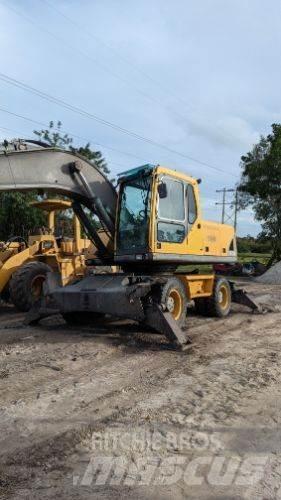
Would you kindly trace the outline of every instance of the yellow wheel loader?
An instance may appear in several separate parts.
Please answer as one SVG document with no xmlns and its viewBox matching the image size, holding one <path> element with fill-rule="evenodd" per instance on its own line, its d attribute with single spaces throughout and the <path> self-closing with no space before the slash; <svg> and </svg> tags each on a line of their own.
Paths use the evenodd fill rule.
<svg viewBox="0 0 281 500">
<path fill-rule="evenodd" d="M 84 275 L 85 265 L 85 253 L 90 241 L 81 237 L 81 227 L 77 216 L 72 217 L 73 238 L 65 237 L 62 232 L 56 237 L 55 233 L 56 215 L 60 212 L 71 209 L 71 201 L 56 199 L 48 199 L 31 203 L 35 207 L 39 208 L 48 213 L 48 222 L 47 227 L 37 228 L 36 234 L 30 235 L 27 241 L 20 237 L 15 237 L 5 243 L 1 243 L 0 254 L 0 290 L 2 298 L 9 299 L 20 311 L 28 311 L 32 305 L 41 296 L 43 283 L 48 272 L 59 272 L 63 286 Z"/>
<path fill-rule="evenodd" d="M 0 190 L 24 190 L 44 189 L 67 195 L 73 200 L 72 207 L 93 242 L 87 253 L 86 264 L 96 266 L 119 265 L 122 272 L 97 275 L 89 273 L 80 280 L 65 287 L 61 286 L 59 274 L 47 273 L 45 296 L 38 309 L 29 314 L 30 321 L 35 321 L 52 312 L 60 312 L 68 322 L 93 322 L 104 315 L 135 320 L 166 336 L 177 347 L 185 347 L 189 340 L 182 327 L 186 320 L 187 303 L 193 301 L 199 314 L 225 317 L 230 312 L 231 302 L 237 302 L 258 311 L 257 306 L 243 290 L 238 290 L 227 279 L 188 270 L 190 265 L 225 263 L 234 263 L 237 259 L 236 239 L 233 227 L 207 221 L 202 218 L 199 191 L 199 181 L 183 173 L 161 166 L 145 165 L 120 174 L 117 190 L 91 162 L 70 152 L 52 148 L 40 147 L 17 151 L 8 151 L 0 156 Z M 187 267 L 185 272 L 177 272 L 178 265 Z"/>
</svg>

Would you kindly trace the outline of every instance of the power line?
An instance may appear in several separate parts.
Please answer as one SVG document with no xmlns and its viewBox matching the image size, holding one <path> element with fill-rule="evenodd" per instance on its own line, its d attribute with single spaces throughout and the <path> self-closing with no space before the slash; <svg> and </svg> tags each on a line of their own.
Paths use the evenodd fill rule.
<svg viewBox="0 0 281 500">
<path fill-rule="evenodd" d="M 56 7 L 47 0 L 40 0 L 44 3 L 49 6 L 48 7 L 52 9 L 74 26 L 81 32 L 94 40 L 94 41 L 110 50 L 114 54 L 122 61 L 128 65 L 136 70 L 139 74 L 143 76 L 151 82 L 156 85 L 164 92 L 168 94 L 178 101 L 186 106 L 190 107 L 188 103 L 178 96 L 172 92 L 165 86 L 149 74 L 141 69 L 140 67 L 122 54 L 117 50 L 110 44 L 105 42 L 86 28 L 85 23 L 81 24 L 71 18 Z"/>
<path fill-rule="evenodd" d="M 75 134 L 71 131 L 60 128 L 54 126 L 54 129 L 60 131 L 65 134 L 69 135 L 71 137 L 79 139 L 84 141 L 89 142 L 95 146 L 100 146 L 103 148 L 108 149 L 121 154 L 136 158 L 146 163 L 155 163 L 155 161 L 140 157 L 132 153 L 126 152 L 122 150 L 105 145 L 103 143 L 97 142 L 94 139 Z M 35 120 L 25 116 L 0 107 L 0 112 L 8 114 L 45 128 L 48 129 L 49 125 L 43 122 Z M 19 134 L 24 138 L 25 132 L 13 129 L 9 129 L 5 127 L 0 127 L 1 128 Z M 111 163 L 124 168 L 124 165 L 120 163 L 115 162 L 108 160 Z"/>
<path fill-rule="evenodd" d="M 100 62 L 89 54 L 77 47 L 72 45 L 67 41 L 44 27 L 36 22 L 31 18 L 25 14 L 19 11 L 10 5 L 8 5 L 4 0 L 0 0 L 0 1 L 5 7 L 9 9 L 17 15 L 33 25 L 35 28 L 41 32 L 43 31 L 56 40 L 63 44 L 72 51 L 74 50 L 92 61 L 105 72 L 118 79 L 127 85 L 131 86 L 134 90 L 147 99 L 159 105 L 167 110 L 171 113 L 178 116 L 182 120 L 186 121 L 186 116 L 182 114 L 177 110 L 166 104 L 160 99 L 153 97 L 145 92 L 141 89 L 135 86 L 126 78 L 122 75 L 116 73 Z M 177 97 L 178 100 L 186 106 L 187 106 L 187 103 L 181 99 L 182 98 Z M 71 19 L 60 12 L 60 14 L 69 20 Z M 228 134 L 228 136 L 233 138 L 234 136 Z M 72 23 L 77 24 L 73 20 Z M 46 5 L 47 4 L 46 0 L 45 1 Z M 147 75 L 147 77 L 152 78 Z"/>
<path fill-rule="evenodd" d="M 10 77 L 0 72 L 0 79 L 10 85 L 14 86 L 55 104 L 75 113 L 88 118 L 110 128 L 139 140 L 160 148 L 168 152 L 189 160 L 206 167 L 233 177 L 237 177 L 232 174 L 224 170 L 202 161 L 164 145 L 154 140 L 141 135 L 134 132 L 86 111 L 76 106 L 72 105 L 61 99 L 55 97 L 40 90 L 30 86 L 16 79 Z"/>
<path fill-rule="evenodd" d="M 103 125 L 108 126 L 116 130 L 124 133 L 140 140 L 143 140 L 150 143 L 154 143 L 148 138 L 142 137 L 142 136 L 134 132 L 124 128 L 120 126 L 86 111 L 76 106 L 72 105 L 61 99 L 50 95 L 26 84 L 25 83 L 10 77 L 0 72 L 0 79 L 5 82 L 28 92 L 38 96 L 43 99 L 56 104 L 64 108 L 86 117 L 90 119 L 94 120 Z"/>
<path fill-rule="evenodd" d="M 50 36 L 62 43 L 72 50 L 75 50 L 91 60 L 104 71 L 108 73 L 131 86 L 131 82 L 123 77 L 113 72 L 108 68 L 99 62 L 99 61 L 75 46 L 71 45 L 59 36 L 51 32 L 44 27 L 37 24 L 33 19 L 9 5 L 4 0 L 0 0 L 1 3 L 7 8 L 36 27 L 39 31 L 45 31 Z M 111 46 L 92 34 L 87 30 L 86 30 L 89 36 L 90 36 L 100 43 L 107 47 L 115 53 L 128 64 L 135 68 L 147 78 L 162 88 L 164 88 L 160 83 L 142 70 L 135 64 L 122 56 Z M 222 169 L 212 166 L 205 162 L 203 162 L 172 149 L 166 147 L 170 152 L 176 154 L 207 167 L 214 169 L 236 178 L 233 174 L 229 173 Z M 80 27 L 85 31 L 84 26 L 77 23 L 63 13 L 58 9 L 52 5 L 46 0 L 41 0 L 41 2 L 45 2 L 50 8 L 52 8 L 62 16 L 80 29 Z M 163 107 L 163 101 L 149 95 L 138 88 L 133 87 L 136 91 L 146 98 L 154 102 Z M 186 117 L 168 105 L 164 105 L 164 107 L 170 112 L 177 115 L 182 119 L 186 120 Z M 167 92 L 186 106 L 190 107 L 184 100 L 172 93 L 169 90 L 165 89 L 165 92 Z M 227 134 L 230 138 L 235 136 Z M 154 140 L 154 145 L 160 146 L 158 145 Z M 163 145 L 159 147 L 164 147 Z"/>
<path fill-rule="evenodd" d="M 89 142 L 95 146 L 100 146 L 103 148 L 108 149 L 121 154 L 138 159 L 146 163 L 156 163 L 156 160 L 149 160 L 146 158 L 140 157 L 132 153 L 126 152 L 122 150 L 108 146 L 102 143 L 98 142 L 91 138 L 78 135 L 68 130 L 54 126 L 54 129 L 70 136 L 71 137 L 79 139 L 84 141 Z M 49 125 L 43 122 L 25 116 L 0 107 L 0 112 L 8 114 L 45 128 L 45 129 L 49 129 Z M 4 127 L 0 127 L 1 129 L 16 133 L 21 135 L 21 138 L 25 138 L 26 133 L 22 131 L 17 130 Z M 124 168 L 124 164 L 118 163 L 114 161 L 108 160 L 106 161 L 110 163 L 120 167 Z"/>
<path fill-rule="evenodd" d="M 66 131 L 66 130 L 61 128 L 60 131 L 69 135 L 74 138 L 88 142 L 89 142 L 96 146 L 100 146 L 103 148 L 114 151 L 127 156 L 132 157 L 145 162 L 146 163 L 150 161 L 146 159 L 138 156 L 132 153 L 121 150 L 104 144 L 99 142 L 97 142 L 93 139 L 88 137 L 87 138 L 76 134 L 70 131 Z M 0 106 L 0 111 L 8 114 L 22 119 L 31 123 L 47 128 L 50 126 L 47 124 L 16 113 L 10 111 L 1 107 Z"/>
<path fill-rule="evenodd" d="M 21 12 L 16 9 L 2 0 L 0 1 L 5 7 L 13 12 L 34 26 L 40 31 L 46 33 L 53 38 L 61 43 L 62 43 L 72 51 L 76 51 L 89 59 L 102 69 L 104 71 L 110 74 L 116 78 L 126 83 L 127 84 L 132 85 L 125 78 L 113 72 L 101 63 L 96 59 L 79 48 L 70 44 L 70 43 L 65 41 L 64 39 L 52 32 L 47 29 L 41 25 L 39 26 L 33 19 Z M 146 94 L 146 93 L 139 89 L 135 88 L 136 91 L 147 98 L 152 100 L 154 99 Z M 158 105 L 160 103 L 156 101 Z"/>
<path fill-rule="evenodd" d="M 8 132 L 12 132 L 18 134 L 22 134 L 22 132 L 18 130 L 13 129 L 1 126 L 0 125 L 0 130 L 6 131 Z"/>
<path fill-rule="evenodd" d="M 20 134 L 21 138 L 24 138 L 25 136 L 25 132 L 17 130 L 18 129 L 13 129 L 1 126 L 0 125 L 0 130 L 7 132 L 12 132 L 18 134 Z M 112 165 L 113 165 L 124 168 L 124 165 L 120 163 L 114 161 L 108 160 L 106 160 L 106 163 Z M 63 130 L 61 129 L 60 129 L 61 131 Z"/>
<path fill-rule="evenodd" d="M 50 31 L 41 25 L 39 26 L 33 19 L 19 11 L 10 5 L 6 5 L 5 1 L 1 0 L 1 3 L 7 8 L 31 24 L 37 29 L 41 32 L 43 31 L 56 40 L 63 44 L 72 51 L 76 51 L 93 62 L 104 71 L 119 80 L 133 88 L 134 90 L 147 99 L 163 107 L 163 101 L 154 97 L 153 97 L 137 87 L 136 87 L 127 79 L 114 72 L 89 54 L 77 47 L 66 42 L 63 38 Z M 177 111 L 164 104 L 164 108 L 177 115 L 182 119 L 186 119 L 186 117 Z"/>
<path fill-rule="evenodd" d="M 183 99 L 175 94 L 169 89 L 163 85 L 149 74 L 142 70 L 138 65 L 134 63 L 130 60 L 122 55 L 110 44 L 105 42 L 88 30 L 84 23 L 81 24 L 75 21 L 52 4 L 47 0 L 40 0 L 41 2 L 46 4 L 50 9 L 52 9 L 74 26 L 79 31 L 84 35 L 86 34 L 91 38 L 111 51 L 122 61 L 133 68 L 150 81 L 162 89 L 162 91 L 171 96 L 182 104 L 190 109 L 190 105 Z M 170 112 L 177 115 L 182 119 L 186 120 L 186 116 L 174 109 L 170 106 L 164 104 L 164 107 Z M 144 96 L 157 103 L 163 106 L 163 102 L 141 91 Z M 230 138 L 235 138 L 234 134 L 226 134 Z M 125 81 L 129 84 L 128 80 Z M 224 130 L 221 131 L 225 134 Z"/>
<path fill-rule="evenodd" d="M 126 133 L 137 139 L 145 141 L 155 146 L 160 147 L 171 153 L 176 154 L 182 157 L 207 167 L 231 176 L 236 177 L 232 174 L 227 172 L 224 170 L 192 157 L 177 151 L 173 149 L 156 142 L 148 138 L 139 135 L 133 132 L 111 123 L 111 127 L 123 132 Z M 73 50 L 77 50 L 79 52 L 83 55 L 91 59 L 99 66 L 104 70 L 110 73 L 115 77 L 120 79 L 125 82 L 131 84 L 127 80 L 114 73 L 88 54 L 82 51 L 76 47 L 69 44 L 62 38 L 47 30 L 41 26 L 39 27 L 31 18 L 20 12 L 16 9 L 7 4 L 1 0 L 1 3 L 6 7 L 14 12 L 21 17 L 25 19 L 32 24 L 38 29 L 45 31 L 49 35 L 63 43 Z M 135 89 L 147 98 L 157 103 L 162 105 L 162 101 L 156 100 L 139 89 Z M 105 125 L 110 123 L 105 120 L 95 117 L 96 120 Z M 178 114 L 180 117 L 185 119 L 185 117 L 174 110 L 168 108 L 171 112 Z M 57 102 L 59 99 L 54 98 L 50 95 L 49 98 L 56 99 Z M 68 104 L 64 102 L 64 107 Z M 43 98 L 43 94 L 39 97 Z M 78 112 L 78 108 L 76 108 L 76 112 Z M 83 115 L 87 112 L 83 111 Z M 45 94 L 45 100 L 47 95 Z M 91 116 L 94 118 L 94 115 Z M 63 103 L 61 99 L 61 103 Z M 81 115 L 81 109 L 80 112 Z"/>
</svg>

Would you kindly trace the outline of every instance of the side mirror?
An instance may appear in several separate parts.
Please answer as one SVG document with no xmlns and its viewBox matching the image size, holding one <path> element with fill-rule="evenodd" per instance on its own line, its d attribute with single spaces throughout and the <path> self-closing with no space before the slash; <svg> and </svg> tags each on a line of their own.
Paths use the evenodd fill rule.
<svg viewBox="0 0 281 500">
<path fill-rule="evenodd" d="M 159 198 L 162 199 L 167 198 L 168 194 L 167 190 L 167 186 L 166 183 L 163 182 L 158 185 L 158 190 Z"/>
</svg>

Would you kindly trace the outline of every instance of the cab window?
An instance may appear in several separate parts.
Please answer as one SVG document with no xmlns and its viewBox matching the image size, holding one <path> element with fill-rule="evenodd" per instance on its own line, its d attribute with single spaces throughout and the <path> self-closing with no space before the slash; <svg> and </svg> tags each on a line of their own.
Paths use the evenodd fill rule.
<svg viewBox="0 0 281 500">
<path fill-rule="evenodd" d="M 159 199 L 159 209 L 158 213 L 159 219 L 164 219 L 172 221 L 185 221 L 185 215 L 184 192 L 184 186 L 182 182 L 169 178 L 163 178 L 162 181 L 166 184 L 167 192 L 167 197 Z"/>
<path fill-rule="evenodd" d="M 185 226 L 181 224 L 170 223 L 166 222 L 158 222 L 157 231 L 157 238 L 159 242 L 181 243 L 184 240 L 185 236 Z"/>
<path fill-rule="evenodd" d="M 162 181 L 166 187 L 166 197 L 159 197 L 158 215 L 157 234 L 157 239 L 159 242 L 180 243 L 184 240 L 186 232 L 186 220 L 185 197 L 185 186 L 181 181 L 163 176 Z"/>
<path fill-rule="evenodd" d="M 187 189 L 187 193 L 188 213 L 188 220 L 189 224 L 194 224 L 197 218 L 197 208 L 194 190 L 193 186 L 190 184 L 188 184 Z"/>
</svg>

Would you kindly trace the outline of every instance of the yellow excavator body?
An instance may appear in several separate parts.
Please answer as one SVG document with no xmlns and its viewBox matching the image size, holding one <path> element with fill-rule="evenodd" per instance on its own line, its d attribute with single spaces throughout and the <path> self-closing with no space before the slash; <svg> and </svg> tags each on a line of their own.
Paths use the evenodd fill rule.
<svg viewBox="0 0 281 500">
<path fill-rule="evenodd" d="M 233 226 L 206 221 L 202 216 L 199 191 L 199 180 L 163 166 L 147 164 L 120 174 L 117 189 L 94 164 L 72 152 L 46 147 L 41 144 L 39 148 L 20 150 L 8 150 L 0 155 L 0 191 L 9 190 L 29 191 L 39 189 L 71 197 L 73 209 L 93 243 L 87 252 L 86 265 L 101 266 L 120 266 L 121 272 L 109 272 L 98 275 L 89 271 L 81 279 L 68 283 L 75 275 L 75 258 L 83 253 L 79 242 L 72 246 L 66 241 L 63 246 L 50 234 L 30 240 L 29 253 L 33 247 L 37 249 L 32 257 L 50 268 L 54 261 L 62 273 L 48 273 L 43 298 L 31 312 L 30 321 L 35 322 L 49 314 L 60 312 L 68 323 L 89 321 L 94 324 L 95 320 L 105 315 L 134 320 L 164 334 L 175 346 L 184 348 L 190 342 L 182 327 L 185 323 L 189 302 L 193 300 L 196 311 L 203 316 L 227 317 L 233 302 L 244 305 L 257 312 L 260 307 L 242 290 L 236 289 L 233 282 L 212 273 L 203 274 L 199 264 L 233 263 L 237 261 L 236 235 Z M 70 270 L 63 275 L 63 262 L 69 250 Z M 21 287 L 24 294 L 27 288 Z M 31 262 L 22 267 L 36 263 Z M 49 226 L 53 225 L 49 218 Z"/>
</svg>

